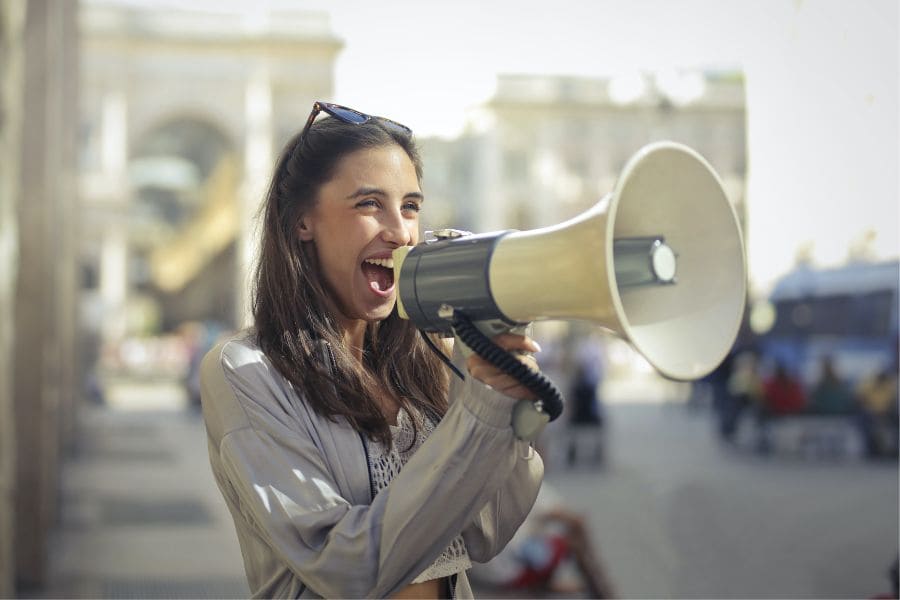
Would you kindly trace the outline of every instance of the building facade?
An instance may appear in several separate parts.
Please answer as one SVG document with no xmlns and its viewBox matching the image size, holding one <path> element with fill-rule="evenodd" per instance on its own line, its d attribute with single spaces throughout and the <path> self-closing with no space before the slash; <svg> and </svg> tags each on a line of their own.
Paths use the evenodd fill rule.
<svg viewBox="0 0 900 600">
<path fill-rule="evenodd" d="M 675 80 L 641 74 L 628 84 L 632 91 L 625 95 L 619 80 L 527 75 L 500 76 L 495 96 L 475 113 L 471 130 L 453 144 L 440 140 L 422 140 L 426 164 L 426 191 L 430 200 L 438 199 L 440 219 L 453 219 L 460 227 L 484 232 L 508 228 L 527 229 L 559 223 L 587 209 L 612 190 L 624 163 L 642 146 L 658 140 L 672 140 L 691 146 L 707 159 L 722 178 L 726 192 L 743 221 L 746 168 L 746 124 L 744 83 L 739 72 L 717 73 L 683 73 Z"/>
<path fill-rule="evenodd" d="M 0 596 L 12 597 L 16 590 L 28 590 L 40 585 L 46 568 L 48 534 L 55 521 L 60 457 L 73 427 L 75 359 L 76 230 L 71 226 L 77 214 L 74 159 L 77 100 L 77 5 L 69 2 L 11 0 L 0 4 Z"/>
<path fill-rule="evenodd" d="M 158 331 L 183 321 L 212 315 L 232 327 L 240 324 L 244 310 L 255 218 L 275 156 L 290 134 L 302 127 L 314 99 L 332 96 L 334 61 L 342 46 L 324 14 L 300 11 L 240 14 L 219 11 L 157 10 L 151 5 L 105 1 L 8 0 L 0 3 L 0 597 L 10 597 L 40 588 L 46 575 L 49 537 L 59 514 L 60 464 L 75 436 L 77 408 L 86 395 L 85 377 L 103 342 Z"/>
<path fill-rule="evenodd" d="M 84 312 L 86 323 L 101 340 L 117 340 L 124 336 L 170 330 L 186 320 L 214 319 L 232 327 L 240 324 L 245 310 L 246 277 L 252 262 L 252 224 L 277 152 L 292 133 L 302 126 L 314 99 L 332 95 L 334 62 L 342 44 L 331 32 L 327 15 L 303 11 L 250 13 L 161 11 L 99 1 L 83 3 L 81 12 L 83 85 L 79 144 L 85 234 L 81 254 L 86 276 Z"/>
</svg>

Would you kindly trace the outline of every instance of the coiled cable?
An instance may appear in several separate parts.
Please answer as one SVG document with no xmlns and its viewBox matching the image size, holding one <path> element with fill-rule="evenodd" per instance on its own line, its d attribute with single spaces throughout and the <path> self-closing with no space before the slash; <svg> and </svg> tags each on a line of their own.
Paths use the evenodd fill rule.
<svg viewBox="0 0 900 600">
<path fill-rule="evenodd" d="M 518 381 L 536 395 L 539 400 L 535 402 L 536 407 L 543 412 L 547 413 L 551 422 L 559 417 L 563 408 L 563 398 L 559 390 L 551 380 L 541 373 L 532 370 L 520 361 L 512 354 L 492 342 L 489 338 L 476 328 L 467 315 L 455 309 L 451 322 L 454 332 L 467 346 L 480 356 Z"/>
</svg>

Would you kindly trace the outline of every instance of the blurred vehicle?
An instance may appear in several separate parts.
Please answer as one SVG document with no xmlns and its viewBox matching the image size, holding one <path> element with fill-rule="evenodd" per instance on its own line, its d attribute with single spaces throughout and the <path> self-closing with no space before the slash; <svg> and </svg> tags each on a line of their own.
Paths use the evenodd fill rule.
<svg viewBox="0 0 900 600">
<path fill-rule="evenodd" d="M 766 452 L 772 448 L 773 428 L 789 429 L 799 445 L 818 449 L 834 455 L 841 454 L 851 442 L 864 449 L 867 456 L 897 455 L 896 436 L 889 433 L 896 422 L 897 409 L 896 384 L 898 365 L 898 287 L 900 283 L 900 261 L 875 263 L 853 263 L 839 268 L 827 269 L 798 268 L 777 282 L 768 300 L 772 319 L 770 328 L 754 340 L 752 352 L 758 356 L 759 378 L 770 383 L 754 411 L 757 416 L 757 448 Z M 788 411 L 773 405 L 780 396 L 770 390 L 776 373 L 794 382 L 796 400 Z"/>
<path fill-rule="evenodd" d="M 772 371 L 776 364 L 781 364 L 798 377 L 806 389 L 812 389 L 820 375 L 823 362 L 830 359 L 838 373 L 851 388 L 859 384 L 862 380 L 895 363 L 898 337 L 898 283 L 900 279 L 900 261 L 879 263 L 855 263 L 839 268 L 818 270 L 802 267 L 783 277 L 775 286 L 769 298 L 775 317 L 771 328 L 759 337 L 756 344 L 761 356 L 763 368 Z"/>
</svg>

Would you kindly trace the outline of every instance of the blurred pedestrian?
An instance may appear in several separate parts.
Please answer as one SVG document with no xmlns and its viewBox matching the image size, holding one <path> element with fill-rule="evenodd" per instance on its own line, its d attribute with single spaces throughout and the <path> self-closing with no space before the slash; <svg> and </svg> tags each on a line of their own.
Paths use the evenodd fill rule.
<svg viewBox="0 0 900 600">
<path fill-rule="evenodd" d="M 692 384 L 691 393 L 687 404 L 691 408 L 700 408 L 708 396 L 713 409 L 717 415 L 721 415 L 729 397 L 728 384 L 731 377 L 737 352 L 731 351 L 715 369 L 706 376 Z"/>
<path fill-rule="evenodd" d="M 590 461 L 594 464 L 601 464 L 604 459 L 604 439 L 602 433 L 605 414 L 599 393 L 604 370 L 604 360 L 601 342 L 593 334 L 588 334 L 575 345 L 573 356 L 573 369 L 567 401 L 569 408 L 568 415 L 569 433 L 567 457 L 567 464 L 573 466 L 577 464 L 585 448 L 589 451 Z"/>
<path fill-rule="evenodd" d="M 772 415 L 785 415 L 798 413 L 806 409 L 806 400 L 804 391 L 800 383 L 789 371 L 783 363 L 777 363 L 774 375 L 763 384 L 763 400 L 765 411 Z"/>
<path fill-rule="evenodd" d="M 762 389 L 762 401 L 758 416 L 758 427 L 757 450 L 762 453 L 768 453 L 771 449 L 771 424 L 773 420 L 788 415 L 799 413 L 806 409 L 806 399 L 804 391 L 800 383 L 789 371 L 784 363 L 779 362 L 776 365 L 774 374 L 764 382 Z"/>
<path fill-rule="evenodd" d="M 887 574 L 891 588 L 891 592 L 877 594 L 871 597 L 872 600 L 897 600 L 900 596 L 900 559 L 895 558 L 887 572 Z"/>
<path fill-rule="evenodd" d="M 421 163 L 408 127 L 343 107 L 316 102 L 304 129 L 290 140 L 278 160 L 263 209 L 262 239 L 253 298 L 254 327 L 217 345 L 204 360 L 201 370 L 202 402 L 213 472 L 235 522 L 251 592 L 254 597 L 328 597 L 463 598 L 472 596 L 466 573 L 473 561 L 486 561 L 499 553 L 527 515 L 538 492 L 543 472 L 542 460 L 527 442 L 517 438 L 510 423 L 514 405 L 534 398 L 528 390 L 477 356 L 464 360 L 458 348 L 454 353 L 458 367 L 470 376 L 450 382 L 439 354 L 447 350 L 435 335 L 427 338 L 397 314 L 392 250 L 419 241 L 419 214 L 423 206 Z M 511 351 L 537 352 L 537 346 L 528 337 L 506 334 L 494 338 L 497 344 Z M 533 356 L 520 358 L 536 370 Z M 322 110 L 331 117 L 315 121 Z"/>
<path fill-rule="evenodd" d="M 897 457 L 898 419 L 898 372 L 890 367 L 885 367 L 874 375 L 866 378 L 859 385 L 856 396 L 859 408 L 859 422 L 865 446 L 866 455 L 871 458 L 886 456 Z"/>
<path fill-rule="evenodd" d="M 591 598 L 615 598 L 614 590 L 584 517 L 565 506 L 557 490 L 545 481 L 533 509 L 520 529 L 502 552 L 488 563 L 474 566 L 472 573 L 475 582 L 487 588 L 493 596 L 501 595 L 539 597 L 561 594 L 585 594 Z M 579 582 L 560 582 L 559 575 L 567 561 L 572 563 L 579 577 Z"/>
<path fill-rule="evenodd" d="M 200 367 L 204 357 L 214 345 L 223 339 L 229 333 L 226 327 L 220 322 L 210 320 L 208 321 L 188 321 L 181 324 L 176 331 L 186 347 L 187 363 L 185 368 L 183 384 L 187 394 L 190 408 L 199 411 L 201 407 L 201 394 Z"/>
<path fill-rule="evenodd" d="M 719 400 L 718 414 L 719 418 L 719 434 L 724 441 L 732 442 L 736 433 L 740 419 L 745 410 L 760 409 L 762 400 L 763 387 L 758 368 L 758 357 L 753 351 L 743 351 L 730 360 L 729 374 L 728 381 L 723 394 Z"/>
<path fill-rule="evenodd" d="M 821 362 L 821 372 L 810 396 L 810 411 L 820 414 L 851 414 L 853 409 L 853 396 L 847 384 L 838 376 L 833 359 L 829 356 L 824 356 Z"/>
</svg>

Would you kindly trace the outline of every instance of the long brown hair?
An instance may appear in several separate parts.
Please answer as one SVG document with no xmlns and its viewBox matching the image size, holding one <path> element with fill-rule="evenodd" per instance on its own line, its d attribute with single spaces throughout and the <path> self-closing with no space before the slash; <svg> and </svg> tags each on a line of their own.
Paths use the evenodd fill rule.
<svg viewBox="0 0 900 600">
<path fill-rule="evenodd" d="M 399 401 L 402 408 L 416 407 L 440 416 L 446 411 L 448 378 L 445 367 L 410 322 L 399 318 L 396 307 L 385 321 L 367 324 L 361 365 L 345 346 L 318 263 L 315 244 L 301 242 L 297 234 L 300 218 L 314 207 L 319 188 L 330 179 L 340 158 L 357 150 L 397 144 L 412 160 L 421 183 L 422 163 L 412 137 L 381 125 L 376 118 L 364 124 L 347 124 L 331 117 L 318 120 L 301 139 L 299 133 L 287 143 L 277 162 L 264 205 L 260 255 L 256 269 L 252 303 L 258 345 L 281 375 L 287 379 L 317 413 L 333 420 L 343 417 L 357 430 L 390 446 L 390 428 L 373 391 L 383 390 Z"/>
</svg>

